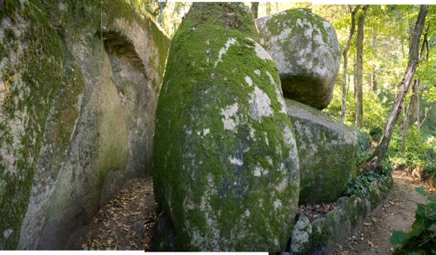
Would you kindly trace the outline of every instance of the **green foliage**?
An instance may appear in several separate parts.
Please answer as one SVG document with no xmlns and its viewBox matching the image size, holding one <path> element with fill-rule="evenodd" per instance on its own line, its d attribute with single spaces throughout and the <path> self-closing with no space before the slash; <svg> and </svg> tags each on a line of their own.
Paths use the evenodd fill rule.
<svg viewBox="0 0 436 255">
<path fill-rule="evenodd" d="M 355 195 L 359 197 L 365 197 L 369 196 L 373 190 L 372 183 L 376 181 L 381 183 L 385 186 L 387 178 L 391 175 L 393 169 L 390 160 L 386 158 L 382 160 L 381 165 L 382 169 L 381 173 L 372 171 L 368 173 L 364 171 L 360 171 L 357 176 L 353 182 L 349 183 L 346 193 L 348 195 Z M 361 164 L 367 161 L 371 155 L 368 151 L 370 147 L 370 138 L 368 132 L 362 130 L 358 130 L 358 136 L 359 148 L 357 152 L 357 164 Z"/>
<path fill-rule="evenodd" d="M 363 94 L 364 100 L 363 99 L 364 117 L 364 125 L 363 129 L 370 134 L 372 140 L 378 141 L 380 138 L 385 125 L 385 120 L 387 119 L 390 109 L 390 105 L 386 105 L 378 96 L 375 92 L 371 91 L 367 88 L 364 88 Z M 325 113 L 330 116 L 338 120 L 340 119 L 341 107 L 341 89 L 339 85 L 335 86 L 334 94 L 333 98 L 329 106 L 325 109 Z M 345 124 L 353 126 L 355 122 L 355 111 L 356 103 L 352 93 L 348 93 L 346 97 L 346 105 L 347 111 L 346 113 Z"/>
<path fill-rule="evenodd" d="M 357 164 L 359 164 L 367 160 L 370 155 L 367 151 L 371 146 L 371 138 L 369 133 L 364 130 L 359 129 L 357 133 L 358 141 L 359 147 L 358 145 L 357 158 Z"/>
<path fill-rule="evenodd" d="M 427 196 L 428 202 L 427 204 L 419 204 L 415 214 L 415 219 L 411 231 L 407 232 L 394 230 L 390 239 L 390 242 L 394 245 L 402 245 L 395 250 L 394 254 L 436 254 L 436 194 L 430 195 L 426 194 L 424 187 L 420 187 L 415 190 L 422 195 Z"/>
<path fill-rule="evenodd" d="M 402 135 L 398 132 L 394 133 L 391 142 L 388 154 L 391 160 L 395 164 L 402 165 L 413 168 L 419 168 L 423 169 L 426 173 L 436 173 L 436 161 L 435 163 L 436 153 L 435 149 L 436 147 L 436 139 L 433 135 L 426 138 L 422 136 L 420 131 L 415 127 L 417 126 L 413 126 L 408 130 L 407 135 L 406 146 L 404 151 L 402 151 Z"/>
<path fill-rule="evenodd" d="M 346 194 L 350 196 L 354 195 L 361 198 L 370 196 L 370 195 L 373 190 L 372 182 L 378 182 L 383 184 L 383 186 L 387 186 L 386 183 L 387 178 L 389 177 L 392 171 L 392 167 L 388 160 L 384 160 L 382 163 L 383 174 L 379 174 L 378 172 L 371 172 L 368 174 L 363 173 L 365 172 L 360 172 L 355 180 L 349 184 Z"/>
<path fill-rule="evenodd" d="M 368 160 L 371 155 L 368 151 L 368 150 L 371 146 L 371 138 L 369 133 L 363 129 L 358 129 L 358 134 L 357 132 L 359 147 L 358 145 L 357 155 L 356 160 L 357 158 L 356 164 L 359 165 Z"/>
</svg>

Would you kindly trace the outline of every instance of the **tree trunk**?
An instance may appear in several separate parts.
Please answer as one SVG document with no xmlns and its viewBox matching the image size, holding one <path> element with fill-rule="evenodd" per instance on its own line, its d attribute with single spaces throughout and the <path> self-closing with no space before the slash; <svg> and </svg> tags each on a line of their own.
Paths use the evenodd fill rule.
<svg viewBox="0 0 436 255">
<path fill-rule="evenodd" d="M 360 14 L 358 19 L 357 38 L 357 44 L 356 67 L 356 73 L 354 79 L 355 88 L 356 102 L 356 127 L 363 127 L 363 101 L 362 84 L 363 62 L 363 55 L 364 23 L 364 19 L 369 5 L 365 5 L 362 12 Z"/>
<path fill-rule="evenodd" d="M 430 107 L 428 111 L 426 111 L 428 112 L 424 114 L 424 117 L 421 123 L 420 123 L 418 127 L 420 130 L 427 119 L 431 112 L 433 108 L 436 103 L 433 103 Z"/>
<path fill-rule="evenodd" d="M 255 19 L 259 18 L 258 17 L 258 12 L 259 2 L 251 2 L 251 9 L 254 20 Z"/>
<path fill-rule="evenodd" d="M 406 143 L 407 132 L 409 128 L 410 114 L 412 99 L 411 97 L 408 107 L 406 104 L 406 102 L 404 102 L 404 111 L 405 117 L 403 122 L 402 133 L 402 147 L 401 151 L 403 152 L 405 151 Z M 412 81 L 415 83 L 416 81 L 417 80 Z M 412 85 L 412 89 L 413 87 L 415 85 Z M 406 93 L 407 95 L 407 92 Z"/>
<path fill-rule="evenodd" d="M 343 68 L 343 75 L 342 90 L 342 94 L 341 115 L 341 120 L 340 118 L 341 123 L 344 123 L 346 112 L 346 106 L 347 84 L 347 67 L 348 61 L 347 54 L 350 47 L 355 30 L 355 16 L 360 7 L 360 5 L 358 5 L 351 11 L 351 5 L 349 5 L 349 8 L 351 12 L 351 19 L 350 31 L 347 43 L 345 48 L 343 52 L 343 57 L 344 61 Z"/>
<path fill-rule="evenodd" d="M 413 125 L 414 125 L 417 121 L 419 126 L 419 120 L 420 100 L 420 80 L 415 80 L 413 84 L 412 90 L 413 92 L 412 96 L 410 100 L 409 109 L 409 120 L 408 125 L 409 127 Z"/>
<path fill-rule="evenodd" d="M 371 74 L 371 91 L 376 92 L 377 90 L 377 86 L 376 73 L 375 68 L 374 66 Z"/>
<path fill-rule="evenodd" d="M 387 152 L 394 127 L 400 113 L 400 109 L 414 76 L 419 60 L 418 55 L 420 38 L 423 31 L 425 20 L 428 10 L 428 5 L 421 5 L 419 14 L 413 31 L 411 43 L 409 51 L 409 62 L 403 79 L 398 90 L 396 98 L 382 136 L 376 149 L 368 161 L 366 169 L 368 172 L 377 170 L 381 172 L 380 164 L 386 153 Z"/>
<path fill-rule="evenodd" d="M 417 125 L 419 128 L 419 80 L 415 80 L 413 81 L 412 90 L 413 93 L 410 99 L 409 105 L 405 111 L 405 119 L 403 124 L 402 147 L 402 152 L 404 152 L 405 151 L 406 143 L 407 132 L 414 123 L 418 121 Z"/>
</svg>

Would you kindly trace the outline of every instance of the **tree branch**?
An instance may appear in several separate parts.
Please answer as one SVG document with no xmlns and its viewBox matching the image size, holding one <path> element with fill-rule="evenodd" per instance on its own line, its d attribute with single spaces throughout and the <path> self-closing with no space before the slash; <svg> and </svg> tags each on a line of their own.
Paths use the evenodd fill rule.
<svg viewBox="0 0 436 255">
<path fill-rule="evenodd" d="M 355 32 L 355 16 L 358 11 L 361 5 L 357 5 L 354 9 L 355 10 L 351 10 L 351 5 L 347 5 L 351 13 L 351 20 L 350 31 L 348 39 L 346 46 L 343 51 L 344 64 L 343 65 L 343 75 L 342 92 L 341 113 L 341 120 L 340 118 L 341 123 L 344 123 L 346 112 L 346 105 L 347 83 L 347 67 L 348 61 L 347 54 L 349 49 L 351 45 L 352 39 Z"/>
<path fill-rule="evenodd" d="M 394 127 L 400 113 L 401 113 L 400 109 L 415 73 L 419 60 L 418 56 L 419 50 L 419 43 L 423 30 L 426 16 L 429 8 L 428 5 L 421 5 L 418 17 L 412 34 L 411 43 L 409 51 L 409 62 L 404 77 L 401 82 L 395 101 L 385 127 L 383 134 L 377 147 L 373 154 L 367 162 L 366 169 L 367 172 L 378 170 L 380 170 L 380 165 L 382 160 L 387 152 Z"/>
</svg>

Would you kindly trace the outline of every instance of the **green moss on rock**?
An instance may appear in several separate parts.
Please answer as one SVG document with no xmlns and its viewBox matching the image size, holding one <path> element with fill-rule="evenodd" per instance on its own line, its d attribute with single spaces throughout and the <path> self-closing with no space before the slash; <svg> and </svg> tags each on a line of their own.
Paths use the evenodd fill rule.
<svg viewBox="0 0 436 255">
<path fill-rule="evenodd" d="M 49 25 L 49 17 L 30 2 L 8 1 L 2 3 L 6 6 L 1 6 L 0 21 L 5 21 L 13 29 L 21 33 L 14 38 L 3 37 L 10 42 L 0 46 L 2 54 L 1 60 L 15 55 L 16 59 L 0 63 L 0 71 L 9 70 L 4 80 L 8 82 L 8 92 L 5 99 L 2 103 L 0 118 L 3 125 L 0 126 L 0 145 L 2 157 L 0 172 L 0 179 L 5 180 L 6 184 L 0 198 L 0 233 L 7 231 L 11 233 L 6 239 L 4 235 L 0 235 L 0 248 L 7 249 L 15 249 L 19 239 L 22 220 L 26 211 L 33 179 L 34 170 L 38 157 L 47 118 L 55 95 L 61 83 L 63 70 L 61 65 L 63 58 L 61 43 L 54 28 Z M 15 42 L 19 47 L 12 46 Z"/>
<path fill-rule="evenodd" d="M 299 178 L 298 162 L 291 124 L 286 115 L 286 109 L 279 86 L 280 82 L 275 66 L 266 52 L 258 43 L 258 35 L 251 15 L 242 4 L 200 3 L 193 5 L 173 38 L 163 85 L 158 102 L 156 132 L 154 143 L 154 167 L 153 174 L 156 199 L 171 218 L 176 230 L 178 247 L 183 250 L 207 250 L 211 251 L 226 250 L 281 250 L 285 247 L 296 210 Z"/>
<path fill-rule="evenodd" d="M 45 244 L 47 248 L 52 248 L 59 243 L 66 245 L 55 232 L 41 231 L 42 226 L 52 227 L 46 220 L 58 217 L 66 220 L 52 226 L 64 235 L 70 237 L 71 231 L 61 231 L 69 224 L 77 228 L 87 223 L 99 206 L 100 202 L 99 192 L 107 182 L 107 176 L 118 168 L 123 168 L 127 161 L 126 131 L 124 126 L 118 123 L 123 121 L 116 89 L 111 92 L 113 96 L 107 110 L 115 110 L 105 115 L 104 126 L 98 130 L 102 136 L 95 151 L 83 151 L 74 172 L 73 176 L 81 176 L 97 190 L 86 190 L 87 186 L 76 185 L 74 192 L 82 192 L 92 197 L 80 196 L 84 202 L 71 203 L 72 193 L 66 193 L 61 181 L 71 186 L 71 179 L 59 180 L 62 175 L 62 167 L 66 165 L 74 152 L 69 151 L 77 122 L 82 113 L 81 105 L 85 88 L 93 84 L 88 74 L 98 69 L 103 61 L 104 43 L 99 36 L 100 32 L 109 31 L 125 32 L 130 25 L 148 36 L 141 39 L 140 46 L 147 42 L 147 48 L 142 53 L 156 49 L 146 57 L 141 58 L 147 67 L 146 74 L 153 85 L 150 95 L 156 95 L 161 83 L 169 43 L 169 39 L 151 22 L 133 11 L 129 3 L 123 0 L 111 1 L 88 1 L 70 0 L 55 2 L 35 0 L 29 1 L 0 1 L 0 107 L 0 223 L 0 233 L 8 233 L 0 236 L 0 249 L 15 249 L 19 240 L 24 240 L 22 246 L 28 249 L 36 249 L 40 238 L 50 236 Z M 99 176 L 95 176 L 90 162 L 98 161 Z M 23 223 L 23 219 L 32 224 L 27 230 Z M 100 155 L 88 161 L 88 155 Z M 95 61 L 85 68 L 83 63 Z M 86 124 L 84 130 L 95 128 Z M 149 136 L 153 137 L 153 129 L 149 129 Z M 110 127 L 116 128 L 115 137 L 112 131 Z M 144 167 L 136 170 L 145 172 Z M 138 153 L 142 160 L 145 156 Z"/>
<path fill-rule="evenodd" d="M 318 109 L 323 109 L 328 106 L 332 98 L 334 86 L 339 69 L 341 54 L 341 49 L 334 28 L 325 20 L 321 17 L 312 13 L 310 9 L 291 9 L 271 16 L 263 17 L 255 20 L 260 32 L 261 41 L 277 65 L 282 83 L 283 92 L 285 97 L 311 106 Z"/>
<path fill-rule="evenodd" d="M 286 99 L 289 117 L 294 125 L 299 156 L 300 162 L 300 204 L 313 204 L 330 202 L 334 201 L 339 197 L 344 194 L 347 184 L 357 175 L 356 162 L 356 154 L 358 147 L 356 131 L 330 118 L 321 112 L 309 106 L 304 105 L 294 101 Z"/>
<path fill-rule="evenodd" d="M 292 236 L 288 250 L 293 254 L 331 254 L 336 250 L 337 244 L 343 242 L 350 237 L 369 215 L 386 197 L 390 190 L 389 184 L 392 178 L 387 178 L 382 182 L 373 182 L 374 193 L 378 196 L 370 195 L 364 198 L 352 197 L 341 197 L 336 202 L 335 209 L 324 216 L 308 223 L 307 217 L 303 214 L 298 215 L 297 223 L 292 231 Z"/>
</svg>

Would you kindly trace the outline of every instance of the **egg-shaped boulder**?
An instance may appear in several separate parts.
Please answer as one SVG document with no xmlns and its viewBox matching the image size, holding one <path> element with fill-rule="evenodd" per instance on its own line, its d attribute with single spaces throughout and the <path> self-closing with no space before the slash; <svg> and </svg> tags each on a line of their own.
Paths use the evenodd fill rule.
<svg viewBox="0 0 436 255">
<path fill-rule="evenodd" d="M 154 142 L 153 175 L 156 199 L 175 227 L 177 245 L 181 250 L 200 251 L 276 251 L 285 250 L 297 210 L 299 187 L 299 162 L 292 125 L 287 116 L 286 107 L 280 86 L 280 80 L 274 63 L 267 52 L 260 45 L 253 18 L 247 7 L 239 3 L 194 3 L 172 40 L 163 85 L 161 89 L 157 110 L 156 130 Z"/>
<path fill-rule="evenodd" d="M 319 109 L 323 109 L 327 107 L 332 99 L 334 86 L 339 69 L 341 56 L 341 48 L 334 29 L 329 22 L 317 15 L 312 13 L 310 9 L 291 9 L 271 16 L 263 17 L 256 20 L 256 24 L 260 32 L 261 42 L 276 63 L 278 68 L 281 80 L 283 92 L 285 97 Z"/>
</svg>

